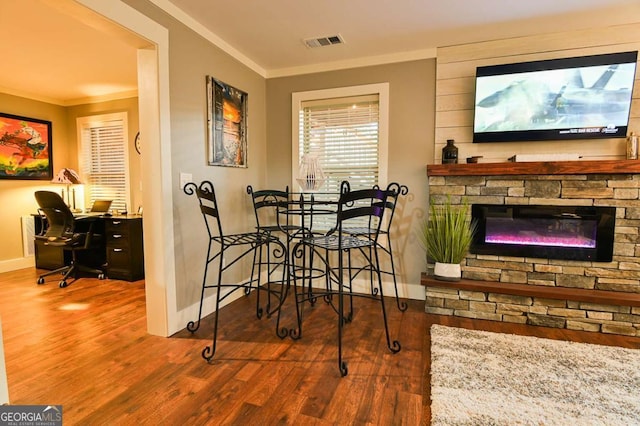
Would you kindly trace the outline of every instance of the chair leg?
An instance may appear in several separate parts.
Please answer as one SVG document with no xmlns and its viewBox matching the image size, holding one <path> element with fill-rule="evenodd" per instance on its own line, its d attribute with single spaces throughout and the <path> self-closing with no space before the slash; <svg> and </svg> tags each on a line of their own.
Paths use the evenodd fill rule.
<svg viewBox="0 0 640 426">
<path fill-rule="evenodd" d="M 286 262 L 284 258 L 287 252 L 284 244 L 277 238 L 269 236 L 269 240 L 266 244 L 267 252 L 266 266 L 267 276 L 266 286 L 267 288 L 267 316 L 270 317 L 276 310 L 280 315 L 280 309 L 284 301 L 283 295 L 285 294 L 286 288 L 285 284 L 286 274 Z M 284 269 L 281 280 L 272 281 L 272 275 L 280 266 Z M 276 290 L 273 289 L 273 284 L 280 282 L 281 288 L 276 298 Z M 282 261 L 277 260 L 282 258 Z"/>
<path fill-rule="evenodd" d="M 205 290 L 207 287 L 206 283 L 209 265 L 213 259 L 210 259 L 209 257 L 211 253 L 211 243 L 210 241 L 206 257 L 206 262 L 204 271 L 203 276 L 201 294 L 198 314 L 197 321 L 189 321 L 186 327 L 188 331 L 192 332 L 192 333 L 198 330 L 200 325 L 202 313 L 203 305 Z"/>
<path fill-rule="evenodd" d="M 83 265 L 79 263 L 77 258 L 77 254 L 75 250 L 71 250 L 72 254 L 72 259 L 70 265 L 64 268 L 58 269 L 62 272 L 64 270 L 64 274 L 62 278 L 59 282 L 59 287 L 64 288 L 68 286 L 67 279 L 71 276 L 73 276 L 74 280 L 78 278 L 78 273 L 79 271 L 91 273 L 96 274 L 98 279 L 104 279 L 105 277 L 103 270 Z"/>
<path fill-rule="evenodd" d="M 290 290 L 290 281 L 289 276 L 288 263 L 286 259 L 285 259 L 282 265 L 282 270 L 281 287 L 280 296 L 278 302 L 276 325 L 276 335 L 281 339 L 285 338 L 289 334 L 289 330 L 284 327 L 280 328 L 280 321 L 281 317 L 282 307 L 285 301 Z M 278 240 L 277 244 L 285 257 L 287 253 L 286 248 L 282 242 Z M 294 298 L 296 296 L 294 290 Z"/>
<path fill-rule="evenodd" d="M 215 354 L 217 344 L 217 340 L 218 322 L 220 306 L 222 283 L 223 263 L 223 256 L 221 255 L 219 257 L 219 263 L 218 278 L 216 288 L 216 303 L 214 315 L 214 321 L 212 342 L 211 346 L 205 347 L 202 352 L 202 357 L 209 363 Z M 221 248 L 221 254 L 225 249 Z"/>
<path fill-rule="evenodd" d="M 64 273 L 71 268 L 71 265 L 66 265 L 64 266 L 47 272 L 40 275 L 37 281 L 37 284 L 44 284 L 45 281 L 44 278 L 53 275 L 58 274 L 62 274 Z"/>
<path fill-rule="evenodd" d="M 369 276 L 370 280 L 370 290 L 372 295 L 376 296 L 378 291 L 376 287 L 375 289 L 374 282 L 374 278 L 373 257 L 373 252 L 374 248 L 372 244 L 368 248 L 368 250 L 369 254 L 367 260 L 369 261 L 369 265 L 368 267 L 370 274 Z"/>
<path fill-rule="evenodd" d="M 394 340 L 392 343 L 389 331 L 386 310 L 385 306 L 383 289 L 381 277 L 379 258 L 377 251 L 378 250 L 374 250 L 375 258 L 375 267 L 378 280 L 379 291 L 383 320 L 385 328 L 385 332 L 387 343 L 389 349 L 392 353 L 396 353 L 401 350 L 401 346 L 398 340 Z"/>
<path fill-rule="evenodd" d="M 400 300 L 399 295 L 396 276 L 395 267 L 392 249 L 392 245 L 390 240 L 388 241 L 389 247 L 388 245 L 388 250 L 384 250 L 389 254 L 389 256 L 391 267 L 391 273 L 394 285 L 396 301 L 397 306 L 399 310 L 403 312 L 407 310 L 408 306 L 406 302 Z"/>
<path fill-rule="evenodd" d="M 260 285 L 261 281 L 262 252 L 262 251 L 265 244 L 258 244 L 254 249 L 251 274 L 248 288 L 245 289 L 245 294 L 249 295 L 253 286 L 256 263 L 256 256 L 258 259 L 257 278 L 255 278 L 256 282 L 256 318 L 261 319 L 263 314 L 263 310 L 260 304 L 260 297 L 261 289 Z M 269 302 L 267 302 L 266 311 L 269 312 Z M 269 250 L 269 242 L 266 243 L 267 250 Z M 269 282 L 269 278 L 267 276 L 267 283 Z M 269 292 L 269 287 L 266 291 Z"/>
<path fill-rule="evenodd" d="M 353 285 L 350 274 L 349 272 L 349 311 L 346 317 L 345 318 L 345 322 L 349 323 L 352 321 L 353 317 Z M 351 249 L 347 251 L 348 267 L 347 271 L 351 271 L 352 267 Z"/>
<path fill-rule="evenodd" d="M 296 313 L 296 328 L 290 329 L 288 335 L 294 340 L 299 340 L 302 336 L 302 318 L 300 305 L 304 303 L 305 293 L 305 282 L 304 278 L 301 279 L 302 285 L 298 286 L 298 273 L 296 269 L 296 264 L 295 262 L 296 254 L 300 249 L 304 250 L 304 247 L 300 241 L 293 246 L 293 250 L 289 252 L 285 268 L 287 275 L 287 286 L 291 284 L 291 279 L 293 279 L 293 291 Z M 290 239 L 287 243 L 291 244 Z M 303 263 L 305 259 L 303 256 Z"/>
<path fill-rule="evenodd" d="M 258 247 L 259 253 L 254 253 L 254 260 L 252 268 L 251 281 L 254 282 L 254 271 L 257 264 L 258 267 L 256 288 L 258 289 L 257 302 L 259 307 L 261 298 L 260 292 L 264 290 L 261 283 L 262 273 L 262 267 L 266 265 L 266 290 L 267 300 L 265 310 L 268 318 L 275 312 L 279 310 L 284 301 L 283 297 L 283 293 L 285 285 L 286 263 L 284 257 L 287 253 L 285 245 L 278 239 L 269 235 L 266 241 Z M 283 274 L 281 281 L 272 281 L 272 275 L 279 267 L 283 267 Z M 283 288 L 278 293 L 276 297 L 276 290 L 273 289 L 273 282 L 280 282 Z M 260 319 L 263 312 L 263 308 L 257 307 L 257 315 Z M 261 250 L 266 250 L 266 260 L 262 260 L 265 256 Z M 259 257 L 256 263 L 256 254 Z M 278 262 L 279 257 L 284 259 Z"/>
<path fill-rule="evenodd" d="M 338 281 L 338 366 L 342 378 L 348 374 L 348 367 L 342 358 L 342 347 L 343 327 L 345 322 L 344 317 L 344 303 L 343 296 L 344 298 L 343 281 L 343 254 L 338 251 L 338 268 L 339 272 Z"/>
</svg>

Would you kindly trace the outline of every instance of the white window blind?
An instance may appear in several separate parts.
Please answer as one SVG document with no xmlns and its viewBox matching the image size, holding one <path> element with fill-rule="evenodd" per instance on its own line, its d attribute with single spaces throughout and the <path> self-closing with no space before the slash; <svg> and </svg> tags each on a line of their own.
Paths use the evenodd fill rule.
<svg viewBox="0 0 640 426">
<path fill-rule="evenodd" d="M 305 154 L 312 154 L 318 157 L 327 181 L 320 190 L 335 193 L 339 191 L 340 183 L 344 180 L 349 181 L 352 189 L 370 188 L 379 182 L 379 122 L 380 116 L 378 93 L 359 96 L 302 101 L 300 105 L 298 146 L 299 159 Z"/>
<path fill-rule="evenodd" d="M 95 200 L 113 200 L 111 208 L 115 210 L 126 210 L 128 199 L 128 187 L 126 137 L 127 131 L 125 114 L 111 114 L 107 116 L 84 117 L 85 119 L 79 126 L 81 137 L 81 177 L 85 185 L 86 205 L 91 206 Z"/>
<path fill-rule="evenodd" d="M 316 191 L 334 194 L 331 199 L 339 193 L 341 181 L 348 180 L 352 189 L 372 188 L 376 184 L 384 188 L 387 180 L 389 83 L 377 83 L 368 85 L 345 87 L 293 93 L 292 100 L 293 143 L 292 148 L 292 189 L 300 190 L 298 183 L 300 163 L 305 154 L 310 154 L 318 158 L 326 179 L 325 184 Z M 335 218 L 331 216 L 314 216 L 314 230 L 328 229 L 335 224 Z"/>
</svg>

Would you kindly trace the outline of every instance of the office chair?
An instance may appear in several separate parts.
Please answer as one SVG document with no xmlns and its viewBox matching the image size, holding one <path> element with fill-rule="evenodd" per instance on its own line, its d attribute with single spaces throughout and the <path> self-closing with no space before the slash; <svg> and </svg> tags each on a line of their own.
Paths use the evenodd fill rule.
<svg viewBox="0 0 640 426">
<path fill-rule="evenodd" d="M 302 327 L 300 307 L 305 300 L 312 304 L 320 296 L 329 304 L 337 314 L 338 326 L 338 365 L 341 376 L 346 376 L 348 372 L 347 365 L 342 356 L 342 341 L 344 325 L 353 319 L 353 296 L 364 297 L 380 301 L 388 349 L 394 354 L 402 349 L 399 342 L 391 339 L 388 326 L 378 255 L 376 247 L 386 203 L 387 191 L 377 188 L 351 191 L 348 181 L 342 181 L 336 216 L 336 226 L 325 235 L 319 236 L 311 234 L 295 245 L 294 252 L 309 250 L 309 264 L 303 265 L 292 264 L 293 268 L 314 268 L 313 261 L 314 254 L 325 266 L 325 288 L 304 288 L 304 280 L 299 292 L 297 280 L 298 272 L 293 274 L 295 284 L 297 328 L 289 332 L 293 339 L 299 339 L 302 334 Z M 352 251 L 361 251 L 372 246 L 369 268 L 377 279 L 378 286 L 377 291 L 369 293 L 353 293 L 351 283 Z M 352 223 L 360 223 L 366 219 L 372 228 L 373 234 L 364 236 L 350 234 L 343 231 Z M 349 304 L 349 312 L 345 315 L 345 293 L 347 293 Z M 331 263 L 337 257 L 337 265 Z M 334 305 L 337 296 L 337 307 Z"/>
<path fill-rule="evenodd" d="M 47 226 L 41 235 L 36 235 L 35 239 L 43 241 L 45 245 L 62 248 L 71 252 L 72 259 L 70 264 L 40 275 L 37 281 L 38 284 L 44 284 L 44 278 L 51 275 L 62 273 L 63 276 L 59 283 L 60 288 L 68 287 L 67 278 L 73 275 L 75 281 L 78 277 L 78 272 L 82 271 L 96 274 L 98 279 L 105 279 L 105 275 L 103 270 L 83 265 L 78 262 L 77 252 L 95 249 L 97 236 L 94 232 L 95 220 L 88 218 L 88 230 L 80 232 L 76 227 L 77 222 L 70 209 L 58 193 L 49 191 L 35 191 L 35 197 L 39 207 L 39 212 L 46 217 Z"/>
</svg>

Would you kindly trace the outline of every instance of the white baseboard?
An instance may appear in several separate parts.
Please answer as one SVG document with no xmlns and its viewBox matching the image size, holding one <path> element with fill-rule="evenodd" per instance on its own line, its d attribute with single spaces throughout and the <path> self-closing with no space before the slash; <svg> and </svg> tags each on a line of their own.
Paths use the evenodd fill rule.
<svg viewBox="0 0 640 426">
<path fill-rule="evenodd" d="M 174 330 L 170 334 L 180 331 L 185 328 L 188 322 L 193 321 L 197 321 L 200 301 L 197 302 L 184 309 L 177 312 L 176 319 L 177 323 L 170 327 L 170 330 Z M 215 292 L 212 288 L 205 297 L 203 303 L 201 317 L 202 319 L 215 311 L 215 303 L 216 301 Z M 220 306 L 221 308 L 245 295 L 243 290 L 236 291 L 221 302 Z M 232 291 L 229 289 L 226 294 Z"/>
<path fill-rule="evenodd" d="M 13 271 L 15 270 L 27 268 L 35 268 L 35 256 L 28 256 L 26 257 L 6 260 L 0 261 L 0 273 Z"/>
<path fill-rule="evenodd" d="M 400 298 L 405 298 L 415 300 L 426 300 L 425 288 L 419 284 L 414 284 L 398 283 L 398 293 Z M 176 318 L 177 323 L 172 330 L 180 331 L 185 328 L 189 321 L 196 321 L 198 317 L 199 301 L 178 312 Z M 215 311 L 215 292 L 212 288 L 204 300 L 201 317 L 202 319 Z M 355 293 L 369 293 L 369 281 L 362 279 L 358 279 L 353 282 Z M 385 296 L 390 297 L 395 297 L 395 290 L 393 286 L 393 282 L 383 281 L 383 291 Z M 244 292 L 240 290 L 234 293 L 221 302 L 221 308 L 243 296 Z M 322 288 L 318 279 L 318 288 Z M 266 276 L 263 276 L 262 281 L 266 281 Z M 291 292 L 288 297 L 293 297 Z"/>
</svg>

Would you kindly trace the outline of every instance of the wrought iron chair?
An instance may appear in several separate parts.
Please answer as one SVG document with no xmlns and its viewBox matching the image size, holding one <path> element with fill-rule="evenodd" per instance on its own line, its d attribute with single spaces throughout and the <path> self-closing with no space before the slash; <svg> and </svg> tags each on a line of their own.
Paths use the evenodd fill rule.
<svg viewBox="0 0 640 426">
<path fill-rule="evenodd" d="M 384 205 L 386 210 L 385 214 L 384 223 L 380 229 L 377 229 L 375 225 L 369 222 L 368 226 L 357 226 L 344 228 L 343 232 L 358 236 L 372 237 L 378 234 L 377 245 L 368 247 L 369 252 L 366 256 L 370 259 L 373 256 L 371 250 L 378 249 L 389 258 L 390 270 L 381 269 L 379 273 L 392 276 L 397 306 L 400 311 L 406 311 L 408 306 L 405 301 L 401 301 L 399 296 L 393 252 L 393 245 L 391 239 L 391 227 L 399 197 L 404 196 L 408 193 L 408 187 L 394 182 L 388 185 L 386 189 L 387 193 L 387 197 Z M 358 269 L 352 274 L 351 279 L 355 278 L 358 274 L 364 270 L 371 270 L 370 263 L 364 267 Z M 373 272 L 371 275 L 371 290 L 374 294 L 376 289 L 373 285 Z M 378 186 L 373 187 L 378 189 Z"/>
<path fill-rule="evenodd" d="M 68 287 L 67 279 L 73 275 L 75 281 L 78 277 L 78 272 L 82 271 L 96 274 L 99 279 L 105 279 L 104 270 L 84 265 L 78 261 L 78 252 L 92 250 L 100 250 L 100 235 L 95 233 L 95 220 L 90 218 L 83 220 L 88 225 L 88 229 L 80 231 L 77 226 L 78 222 L 70 209 L 58 193 L 50 191 L 36 191 L 35 196 L 40 212 L 46 217 L 47 227 L 42 235 L 36 235 L 35 239 L 43 241 L 44 245 L 61 248 L 71 252 L 72 258 L 70 264 L 40 275 L 37 281 L 38 284 L 44 284 L 45 277 L 56 274 L 64 274 L 59 283 L 59 288 Z"/>
<path fill-rule="evenodd" d="M 322 297 L 338 315 L 338 365 L 342 377 L 348 374 L 347 364 L 342 360 L 342 346 L 343 326 L 353 318 L 353 296 L 376 299 L 380 301 L 388 348 L 393 353 L 400 352 L 401 346 L 397 340 L 391 340 L 388 325 L 377 252 L 375 248 L 385 208 L 387 191 L 377 188 L 351 191 L 348 181 L 342 181 L 336 216 L 336 226 L 324 236 L 310 236 L 301 240 L 294 248 L 295 252 L 309 251 L 311 255 L 305 258 L 311 259 L 316 258 L 325 266 L 325 287 L 321 289 L 311 288 L 306 289 L 302 286 L 295 285 L 297 328 L 290 331 L 291 338 L 298 339 L 302 336 L 302 324 L 301 305 L 307 301 L 313 303 L 317 297 Z M 370 293 L 354 293 L 351 284 L 350 272 L 352 268 L 351 259 L 351 251 L 373 247 L 370 268 L 377 277 L 378 291 Z M 375 233 L 365 236 L 349 234 L 344 231 L 353 222 L 360 222 L 367 219 Z M 345 292 L 349 298 L 349 312 L 345 314 Z M 313 268 L 314 265 L 294 265 L 293 268 Z M 337 267 L 331 263 L 337 256 Z M 337 297 L 337 308 L 334 302 Z"/>
<path fill-rule="evenodd" d="M 268 296 L 267 309 L 267 315 L 271 314 L 271 297 L 275 292 L 271 288 L 271 283 L 278 283 L 285 286 L 288 270 L 288 250 L 282 250 L 282 244 L 278 243 L 274 247 L 271 243 L 273 237 L 284 243 L 288 247 L 292 235 L 299 230 L 300 226 L 281 221 L 281 212 L 287 208 L 290 202 L 289 190 L 288 186 L 283 190 L 261 190 L 255 191 L 250 184 L 247 188 L 247 193 L 251 196 L 256 220 L 256 228 L 259 232 L 263 232 L 269 236 L 264 246 L 266 253 L 266 260 L 262 261 L 262 257 L 257 265 L 260 272 L 262 265 L 267 267 L 267 292 Z M 278 268 L 282 270 L 282 278 L 273 280 L 272 277 Z"/>
<path fill-rule="evenodd" d="M 223 233 L 214 187 L 210 181 L 203 181 L 198 185 L 192 182 L 185 185 L 183 189 L 187 195 L 196 195 L 198 199 L 200 208 L 206 227 L 209 239 L 204 273 L 203 277 L 198 319 L 187 324 L 187 330 L 194 332 L 200 327 L 205 290 L 209 288 L 216 288 L 216 299 L 214 316 L 213 337 L 211 346 L 206 346 L 202 352 L 203 358 L 210 362 L 216 351 L 220 302 L 241 288 L 249 295 L 252 285 L 256 281 L 257 298 L 256 307 L 256 316 L 261 319 L 263 312 L 260 302 L 260 294 L 262 290 L 260 284 L 260 271 L 255 275 L 255 267 L 262 264 L 261 257 L 262 247 L 268 244 L 278 244 L 284 253 L 285 248 L 277 238 L 262 230 L 252 232 L 229 234 Z M 250 253 L 253 257 L 251 276 L 248 281 L 237 283 L 223 282 L 223 273 Z M 284 287 L 280 293 L 277 309 L 278 315 L 276 326 L 276 331 L 279 337 L 284 338 L 288 334 L 286 329 L 279 330 L 280 307 L 286 295 Z M 218 270 L 217 277 L 214 283 L 208 283 L 209 266 L 217 260 L 218 262 Z M 225 263 L 225 256 L 228 250 L 236 248 L 241 251 L 234 253 L 232 258 Z M 229 292 L 222 294 L 223 288 L 231 288 Z"/>
</svg>

